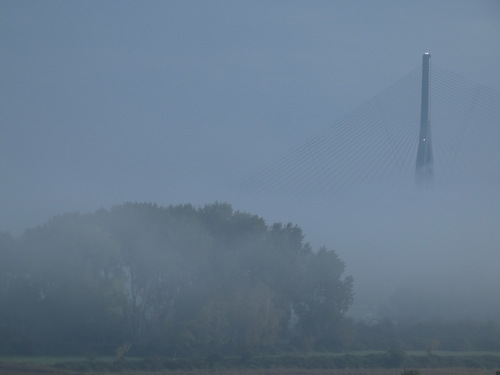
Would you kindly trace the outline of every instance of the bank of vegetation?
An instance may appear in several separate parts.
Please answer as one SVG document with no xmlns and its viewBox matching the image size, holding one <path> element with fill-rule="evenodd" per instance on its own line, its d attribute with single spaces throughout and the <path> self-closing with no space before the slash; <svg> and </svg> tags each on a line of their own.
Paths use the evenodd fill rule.
<svg viewBox="0 0 500 375">
<path fill-rule="evenodd" d="M 183 368 L 229 367 L 241 364 L 259 367 L 322 368 L 411 366 L 416 367 L 498 366 L 496 356 L 436 356 L 436 350 L 469 351 L 500 351 L 500 321 L 458 320 L 357 322 L 346 315 L 353 300 L 353 279 L 345 274 L 345 264 L 332 249 L 311 249 L 298 225 L 278 223 L 269 225 L 259 216 L 234 210 L 229 204 L 215 203 L 200 207 L 185 205 L 163 207 L 144 203 L 128 203 L 88 214 L 64 214 L 15 238 L 7 233 L 0 234 L 0 355 L 76 355 L 88 358 L 81 366 L 104 366 L 103 370 L 113 370 L 114 366 L 174 367 Z M 369 350 L 382 351 L 376 354 L 331 356 L 311 354 Z M 426 356 L 409 356 L 404 353 L 410 350 L 423 350 Z M 95 359 L 102 355 L 113 356 L 114 362 L 100 362 Z M 133 356 L 147 358 L 140 361 L 124 361 Z"/>
<path fill-rule="evenodd" d="M 161 207 L 151 204 L 128 203 L 91 214 L 68 214 L 57 217 L 15 239 L 7 235 L 2 236 L 0 267 L 0 352 L 18 354 L 79 354 L 154 355 L 173 357 L 216 355 L 250 357 L 263 352 L 317 347 L 338 351 L 343 345 L 344 316 L 352 301 L 352 278 L 344 276 L 344 264 L 334 251 L 322 248 L 315 251 L 305 242 L 301 229 L 294 225 L 277 223 L 269 226 L 258 216 L 235 211 L 227 204 L 217 203 L 198 208 L 188 205 Z"/>
<path fill-rule="evenodd" d="M 485 374 L 492 375 L 500 368 L 500 354 L 471 354 L 452 355 L 440 354 L 431 356 L 413 353 L 388 352 L 384 353 L 356 354 L 323 354 L 301 355 L 261 356 L 246 360 L 239 358 L 170 358 L 154 357 L 142 359 L 130 358 L 118 361 L 108 358 L 85 359 L 79 358 L 66 359 L 62 357 L 49 359 L 37 357 L 20 358 L 0 361 L 0 371 L 3 375 L 46 374 L 56 375 L 83 374 L 107 374 L 120 373 L 133 375 L 158 374 L 192 375 L 219 374 L 276 375 L 289 374 L 374 375 L 388 374 L 407 375 L 443 375 L 447 374 L 460 375 Z"/>
</svg>

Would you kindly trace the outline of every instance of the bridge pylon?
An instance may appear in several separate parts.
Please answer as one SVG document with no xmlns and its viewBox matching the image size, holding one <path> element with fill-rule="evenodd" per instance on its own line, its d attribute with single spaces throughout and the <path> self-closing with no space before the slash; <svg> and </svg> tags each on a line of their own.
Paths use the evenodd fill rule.
<svg viewBox="0 0 500 375">
<path fill-rule="evenodd" d="M 427 51 L 423 56 L 422 71 L 421 107 L 421 117 L 419 139 L 416 163 L 416 167 L 415 180 L 418 185 L 427 186 L 432 184 L 433 180 L 433 158 L 431 136 L 430 109 L 430 55 Z"/>
</svg>

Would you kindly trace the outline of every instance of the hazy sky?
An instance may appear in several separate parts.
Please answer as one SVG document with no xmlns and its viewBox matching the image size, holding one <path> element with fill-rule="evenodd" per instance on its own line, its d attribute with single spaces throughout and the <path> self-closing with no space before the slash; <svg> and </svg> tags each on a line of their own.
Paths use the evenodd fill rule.
<svg viewBox="0 0 500 375">
<path fill-rule="evenodd" d="M 337 249 L 360 284 L 374 272 L 386 276 L 405 275 L 410 267 L 416 279 L 422 279 L 418 267 L 433 273 L 432 281 L 441 273 L 444 259 L 455 276 L 471 265 L 477 274 L 494 290 L 500 283 L 495 265 L 500 261 L 500 198 L 493 188 L 485 195 L 442 191 L 427 198 L 410 193 L 397 196 L 384 190 L 373 199 L 371 191 L 349 196 L 324 196 L 314 201 L 260 196 L 249 197 L 230 188 L 235 182 L 276 159 L 301 142 L 331 124 L 420 65 L 422 52 L 431 51 L 432 63 L 500 92 L 500 2 L 496 0 L 340 1 L 106 1 L 0 0 L 0 229 L 18 234 L 25 228 L 41 224 L 51 216 L 68 211 L 89 212 L 126 201 L 146 201 L 164 205 L 182 203 L 204 204 L 218 200 L 232 203 L 235 208 L 263 216 L 268 221 L 293 221 L 302 227 L 311 243 Z"/>
<path fill-rule="evenodd" d="M 86 211 L 127 201 L 152 201 L 162 204 L 189 202 L 201 204 L 220 199 L 238 206 L 237 197 L 227 198 L 224 192 L 231 183 L 277 157 L 359 105 L 419 65 L 423 51 L 433 52 L 433 63 L 500 91 L 500 1 L 99 1 L 0 1 L 0 114 L 1 229 L 16 231 L 37 224 L 56 213 L 73 210 Z"/>
</svg>

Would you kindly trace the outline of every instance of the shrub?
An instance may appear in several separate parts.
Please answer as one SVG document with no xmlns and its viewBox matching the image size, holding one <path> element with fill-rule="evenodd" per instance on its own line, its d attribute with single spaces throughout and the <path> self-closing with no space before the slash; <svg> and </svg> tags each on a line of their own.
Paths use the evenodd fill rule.
<svg viewBox="0 0 500 375">
<path fill-rule="evenodd" d="M 421 375 L 420 371 L 415 369 L 410 370 L 406 370 L 406 369 L 401 372 L 401 375 Z"/>
</svg>

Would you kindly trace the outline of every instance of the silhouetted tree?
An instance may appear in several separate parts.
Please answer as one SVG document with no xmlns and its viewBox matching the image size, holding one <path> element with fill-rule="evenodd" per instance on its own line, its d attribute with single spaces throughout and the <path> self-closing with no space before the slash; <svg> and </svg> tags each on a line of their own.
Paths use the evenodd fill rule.
<svg viewBox="0 0 500 375">
<path fill-rule="evenodd" d="M 110 354 L 125 342 L 130 344 L 129 349 L 137 354 L 188 355 L 236 354 L 246 358 L 260 352 L 289 345 L 289 341 L 302 337 L 327 349 L 338 346 L 344 314 L 352 301 L 352 278 L 343 278 L 344 264 L 333 251 L 323 248 L 316 252 L 305 242 L 300 228 L 291 224 L 273 224 L 269 228 L 261 217 L 233 210 L 229 204 L 219 202 L 199 208 L 188 205 L 161 207 L 153 204 L 127 203 L 88 215 L 68 214 L 56 217 L 40 227 L 26 231 L 19 239 L 1 235 L 0 314 L 4 336 L 0 341 L 0 349 L 40 353 L 77 353 L 98 352 Z"/>
</svg>

